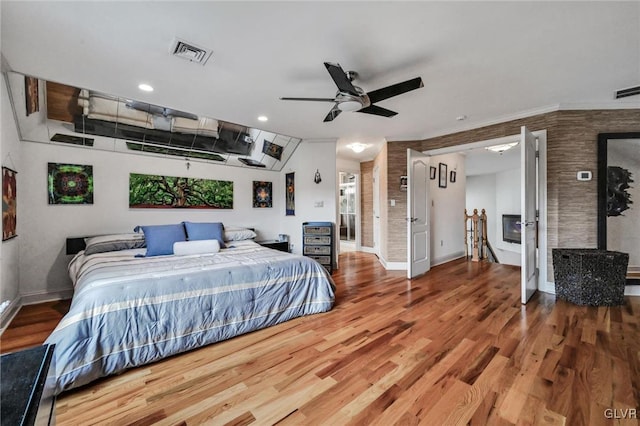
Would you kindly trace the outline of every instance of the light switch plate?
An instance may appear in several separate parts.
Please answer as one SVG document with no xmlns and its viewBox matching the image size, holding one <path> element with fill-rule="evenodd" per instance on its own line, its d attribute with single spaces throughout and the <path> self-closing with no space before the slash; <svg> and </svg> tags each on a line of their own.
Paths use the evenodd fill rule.
<svg viewBox="0 0 640 426">
<path fill-rule="evenodd" d="M 592 172 L 590 171 L 578 171 L 577 174 L 577 180 L 580 181 L 590 181 L 592 178 Z"/>
</svg>

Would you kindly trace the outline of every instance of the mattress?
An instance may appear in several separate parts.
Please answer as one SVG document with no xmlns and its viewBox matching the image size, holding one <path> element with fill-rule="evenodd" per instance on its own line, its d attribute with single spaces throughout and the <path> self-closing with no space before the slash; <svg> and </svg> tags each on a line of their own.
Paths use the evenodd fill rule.
<svg viewBox="0 0 640 426">
<path fill-rule="evenodd" d="M 123 250 L 85 256 L 82 251 L 72 260 L 69 269 L 75 288 L 70 310 L 47 340 L 45 344 L 55 344 L 56 393 L 86 384 L 98 378 L 117 373 L 173 355 L 302 316 L 330 311 L 333 305 L 335 287 L 331 278 L 323 267 L 312 259 L 262 247 L 252 242 L 238 242 L 214 254 L 143 257 L 145 249 Z"/>
</svg>

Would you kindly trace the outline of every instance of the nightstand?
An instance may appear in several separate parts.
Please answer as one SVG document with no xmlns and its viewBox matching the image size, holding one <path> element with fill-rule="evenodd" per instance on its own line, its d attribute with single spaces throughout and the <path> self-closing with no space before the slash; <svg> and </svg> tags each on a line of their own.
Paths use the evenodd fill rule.
<svg viewBox="0 0 640 426">
<path fill-rule="evenodd" d="M 262 246 L 276 250 L 282 251 L 285 252 L 289 252 L 289 242 L 287 241 L 269 240 L 265 240 L 261 241 L 255 241 Z"/>
</svg>

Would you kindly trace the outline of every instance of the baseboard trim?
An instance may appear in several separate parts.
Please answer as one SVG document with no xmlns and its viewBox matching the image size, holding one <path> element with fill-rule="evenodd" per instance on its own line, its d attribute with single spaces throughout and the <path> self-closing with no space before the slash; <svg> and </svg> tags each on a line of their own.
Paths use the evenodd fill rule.
<svg viewBox="0 0 640 426">
<path fill-rule="evenodd" d="M 553 282 L 549 282 L 547 281 L 545 282 L 544 282 L 543 286 L 538 289 L 538 290 L 543 292 L 549 294 L 555 295 L 555 285 Z"/>
<path fill-rule="evenodd" d="M 21 295 L 21 299 L 22 305 L 29 305 L 46 302 L 58 300 L 70 299 L 73 295 L 73 289 L 61 289 L 57 290 L 42 292 L 35 292 Z"/>
<path fill-rule="evenodd" d="M 383 267 L 387 270 L 406 270 L 407 266 L 406 262 L 388 262 L 381 256 L 379 256 L 379 260 Z"/>
<path fill-rule="evenodd" d="M 21 296 L 17 296 L 16 298 L 12 300 L 5 310 L 0 315 L 0 336 L 2 334 L 17 314 L 22 306 Z"/>
<path fill-rule="evenodd" d="M 431 266 L 437 266 L 454 260 L 459 259 L 465 257 L 464 252 L 457 252 L 459 253 L 455 253 L 435 259 L 432 260 Z"/>
</svg>

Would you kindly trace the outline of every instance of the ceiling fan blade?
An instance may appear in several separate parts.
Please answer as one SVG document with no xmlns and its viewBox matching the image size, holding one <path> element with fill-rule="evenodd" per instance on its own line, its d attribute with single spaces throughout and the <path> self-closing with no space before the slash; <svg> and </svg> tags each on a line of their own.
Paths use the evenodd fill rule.
<svg viewBox="0 0 640 426">
<path fill-rule="evenodd" d="M 288 97 L 283 97 L 279 98 L 282 100 L 303 101 L 309 101 L 328 102 L 335 102 L 337 101 L 333 98 L 308 98 Z"/>
<path fill-rule="evenodd" d="M 378 106 L 376 105 L 371 105 L 369 106 L 361 109 L 355 112 L 358 112 L 376 115 L 387 117 L 392 117 L 398 114 L 398 113 Z"/>
<path fill-rule="evenodd" d="M 360 96 L 351 82 L 344 71 L 339 64 L 335 64 L 326 62 L 324 64 L 331 76 L 334 81 L 340 92 L 345 92 L 351 94 L 355 96 Z"/>
<path fill-rule="evenodd" d="M 327 115 L 323 121 L 325 122 L 329 122 L 334 120 L 342 111 L 338 108 L 338 104 L 336 103 L 332 109 Z"/>
<path fill-rule="evenodd" d="M 379 89 L 367 93 L 367 94 L 371 103 L 375 103 L 416 89 L 420 88 L 424 86 L 422 79 L 419 77 L 399 83 Z"/>
</svg>

